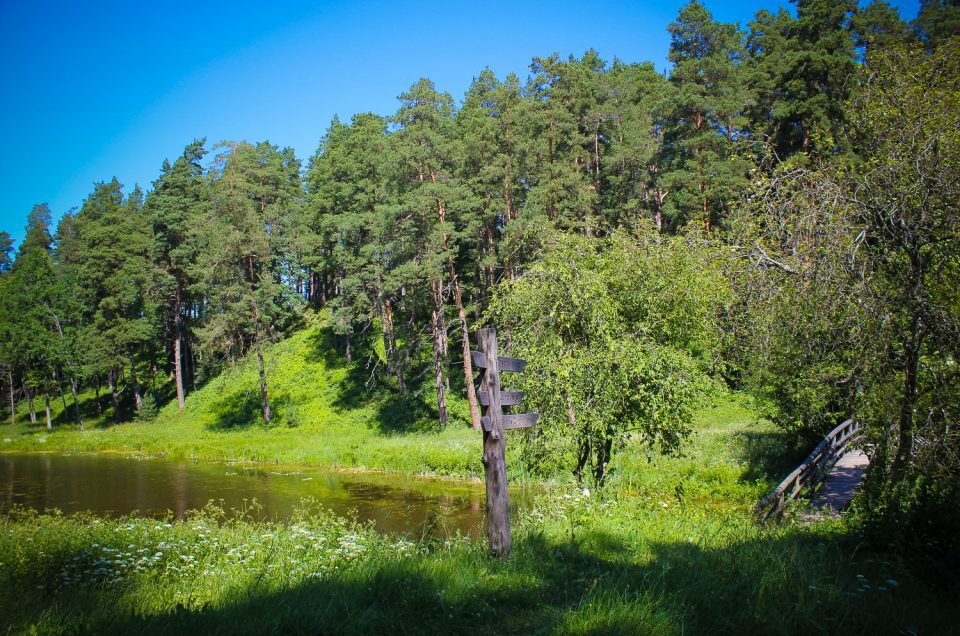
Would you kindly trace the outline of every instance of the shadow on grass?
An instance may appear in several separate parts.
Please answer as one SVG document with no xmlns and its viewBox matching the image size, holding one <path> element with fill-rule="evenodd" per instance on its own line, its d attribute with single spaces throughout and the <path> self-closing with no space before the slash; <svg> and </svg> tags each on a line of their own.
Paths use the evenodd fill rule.
<svg viewBox="0 0 960 636">
<path fill-rule="evenodd" d="M 230 394 L 215 403 L 211 409 L 214 415 L 213 421 L 207 425 L 209 429 L 215 431 L 229 431 L 244 430 L 257 426 L 266 426 L 262 414 L 262 404 L 258 387 L 254 390 L 238 391 Z M 283 427 L 293 428 L 299 426 L 301 422 L 300 412 L 296 403 L 285 393 L 275 392 L 269 395 L 271 414 L 270 428 Z"/>
<path fill-rule="evenodd" d="M 739 432 L 734 438 L 738 455 L 747 467 L 742 477 L 744 481 L 754 481 L 764 479 L 773 483 L 778 483 L 800 464 L 810 450 L 797 447 L 792 437 L 783 431 Z"/>
<path fill-rule="evenodd" d="M 439 431 L 437 407 L 427 397 L 422 387 L 410 386 L 406 394 L 400 395 L 395 378 L 387 375 L 385 364 L 369 345 L 367 338 L 354 338 L 351 363 L 347 363 L 343 351 L 343 343 L 336 338 L 331 327 L 319 328 L 311 338 L 308 361 L 321 362 L 329 369 L 345 370 L 345 378 L 338 384 L 333 403 L 334 408 L 345 411 L 371 406 L 376 409 L 376 426 L 380 434 L 387 435 L 415 432 L 430 432 Z M 406 374 L 407 382 L 412 383 L 414 378 L 423 376 L 419 369 L 410 369 Z"/>
<path fill-rule="evenodd" d="M 478 546 L 446 548 L 415 556 L 383 559 L 288 587 L 269 589 L 262 576 L 214 606 L 188 601 L 169 605 L 165 613 L 145 616 L 118 600 L 125 592 L 146 598 L 147 589 L 105 586 L 80 595 L 63 593 L 54 599 L 27 599 L 9 626 L 27 628 L 38 612 L 65 624 L 49 624 L 45 627 L 115 633 L 280 634 L 527 634 L 531 633 L 652 634 L 709 633 L 713 634 L 890 633 L 906 630 L 923 633 L 948 633 L 958 617 L 954 591 L 939 597 L 914 582 L 895 592 L 850 593 L 863 582 L 854 575 L 861 571 L 870 581 L 888 574 L 846 563 L 856 548 L 802 531 L 774 538 L 762 537 L 709 549 L 692 542 L 658 543 L 641 546 L 650 557 L 632 558 L 638 546 L 626 544 L 624 536 L 592 531 L 579 536 L 577 541 L 555 541 L 536 534 L 517 540 L 513 556 L 504 562 L 487 559 Z"/>
</svg>

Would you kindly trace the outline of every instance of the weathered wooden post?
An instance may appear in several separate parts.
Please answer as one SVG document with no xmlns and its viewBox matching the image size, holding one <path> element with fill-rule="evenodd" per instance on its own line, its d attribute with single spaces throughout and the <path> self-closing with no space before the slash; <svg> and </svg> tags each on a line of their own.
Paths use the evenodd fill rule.
<svg viewBox="0 0 960 636">
<path fill-rule="evenodd" d="M 522 392 L 501 392 L 500 387 L 500 370 L 521 372 L 527 363 L 519 359 L 499 357 L 496 329 L 479 329 L 477 335 L 479 351 L 470 353 L 475 368 L 483 369 L 478 397 L 482 408 L 483 446 L 482 462 L 485 468 L 487 532 L 491 554 L 501 557 L 509 555 L 512 547 L 509 513 L 509 501 L 505 459 L 505 444 L 504 429 L 533 426 L 539 416 L 535 414 L 507 415 L 502 414 L 502 406 L 519 404 L 522 398 Z"/>
</svg>

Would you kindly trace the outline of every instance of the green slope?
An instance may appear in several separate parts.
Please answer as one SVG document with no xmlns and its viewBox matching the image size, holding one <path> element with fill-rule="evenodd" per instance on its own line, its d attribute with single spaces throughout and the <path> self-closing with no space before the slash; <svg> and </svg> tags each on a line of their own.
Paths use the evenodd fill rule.
<svg viewBox="0 0 960 636">
<path fill-rule="evenodd" d="M 64 417 L 61 400 L 53 400 L 54 433 L 47 434 L 41 409 L 36 426 L 29 423 L 25 405 L 21 405 L 16 426 L 0 425 L 0 451 L 95 452 L 117 452 L 224 460 L 252 461 L 461 476 L 481 475 L 479 435 L 468 427 L 465 400 L 451 391 L 451 422 L 445 430 L 437 430 L 428 391 L 415 391 L 405 400 L 387 392 L 371 393 L 365 387 L 369 372 L 366 358 L 348 366 L 332 347 L 322 318 L 311 318 L 306 327 L 266 350 L 270 400 L 275 414 L 269 426 L 259 416 L 259 395 L 256 364 L 252 358 L 225 372 L 187 397 L 185 410 L 178 411 L 175 401 L 164 405 L 154 419 L 113 425 L 88 416 L 86 431 L 79 431 L 75 424 L 58 424 L 62 420 L 70 420 L 71 410 Z M 94 413 L 92 392 L 81 396 L 85 411 Z"/>
</svg>

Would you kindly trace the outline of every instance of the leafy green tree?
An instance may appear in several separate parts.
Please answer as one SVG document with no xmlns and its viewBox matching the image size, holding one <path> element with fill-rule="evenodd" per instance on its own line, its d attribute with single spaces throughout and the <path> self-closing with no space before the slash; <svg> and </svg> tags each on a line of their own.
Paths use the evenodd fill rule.
<svg viewBox="0 0 960 636">
<path fill-rule="evenodd" d="M 271 422 L 267 371 L 263 354 L 265 344 L 291 321 L 297 305 L 284 288 L 279 260 L 286 251 L 288 237 L 287 230 L 301 196 L 299 176 L 300 165 L 290 148 L 281 150 L 265 142 L 254 145 L 243 142 L 225 144 L 212 169 L 213 204 L 203 222 L 203 234 L 206 240 L 198 262 L 205 275 L 202 282 L 210 309 L 200 335 L 210 352 L 235 359 L 252 347 L 257 355 L 261 410 L 264 422 Z"/>
<path fill-rule="evenodd" d="M 748 162 L 737 157 L 736 149 L 747 123 L 745 114 L 750 98 L 741 64 L 744 54 L 741 34 L 735 25 L 715 22 L 709 12 L 698 1 L 694 0 L 680 10 L 677 20 L 668 27 L 671 34 L 670 60 L 674 65 L 670 78 L 672 88 L 663 107 L 666 119 L 662 152 L 663 171 L 659 178 L 660 187 L 667 192 L 666 216 L 670 226 L 679 227 L 694 219 L 700 221 L 708 231 L 725 217 L 735 199 L 747 183 Z"/>
<path fill-rule="evenodd" d="M 917 47 L 894 47 L 874 57 L 852 109 L 856 146 L 866 161 L 859 171 L 853 203 L 865 236 L 865 248 L 875 272 L 870 288 L 870 304 L 883 316 L 880 324 L 889 345 L 873 371 L 891 390 L 872 407 L 895 424 L 896 438 L 883 441 L 891 447 L 891 475 L 894 480 L 904 479 L 923 460 L 938 464 L 940 458 L 926 456 L 915 447 L 917 435 L 942 437 L 960 417 L 960 404 L 941 399 L 940 393 L 955 394 L 959 379 L 954 367 L 960 355 L 960 301 L 957 264 L 960 253 L 960 219 L 957 214 L 960 184 L 960 43 L 955 40 L 926 55 Z"/>
<path fill-rule="evenodd" d="M 161 173 L 146 201 L 147 213 L 150 217 L 152 239 L 151 256 L 156 268 L 157 279 L 153 283 L 159 296 L 163 298 L 168 318 L 165 322 L 171 344 L 176 395 L 179 409 L 184 409 L 185 387 L 185 343 L 192 340 L 193 325 L 191 321 L 192 289 L 197 283 L 194 264 L 197 260 L 198 242 L 194 233 L 209 204 L 204 172 L 201 162 L 206 153 L 204 146 L 205 140 L 196 140 L 184 148 L 183 154 L 171 165 L 165 160 Z"/>
<path fill-rule="evenodd" d="M 513 353 L 530 362 L 518 382 L 525 393 L 524 404 L 542 414 L 541 423 L 522 454 L 537 468 L 569 467 L 580 481 L 589 475 L 598 486 L 604 483 L 615 453 L 632 439 L 665 452 L 675 452 L 687 435 L 696 401 L 705 386 L 708 361 L 717 338 L 709 318 L 726 296 L 715 266 L 705 256 L 706 250 L 691 249 L 683 238 L 666 238 L 646 226 L 637 239 L 619 232 L 604 240 L 565 234 L 555 236 L 543 257 L 513 282 L 502 284 L 490 308 L 491 317 L 508 329 Z"/>
<path fill-rule="evenodd" d="M 80 243 L 75 255 L 77 288 L 86 311 L 85 332 L 79 337 L 85 345 L 81 354 L 85 358 L 88 377 L 106 377 L 117 422 L 121 419 L 119 383 L 127 367 L 135 408 L 139 410 L 142 403 L 142 392 L 137 370 L 137 361 L 157 338 L 157 328 L 152 300 L 147 292 L 153 270 L 150 258 L 151 244 L 149 220 L 143 209 L 143 194 L 138 187 L 128 197 L 124 197 L 119 183 L 115 178 L 109 182 L 98 183 L 74 220 Z"/>
<path fill-rule="evenodd" d="M 938 44 L 960 34 L 960 2 L 956 0 L 921 0 L 918 15 L 913 24 L 915 28 L 926 41 L 932 44 Z"/>
<path fill-rule="evenodd" d="M 898 46 L 871 52 L 859 78 L 859 91 L 850 106 L 853 150 L 864 160 L 853 165 L 781 169 L 753 200 L 756 204 L 735 250 L 758 266 L 759 275 L 748 282 L 747 307 L 761 319 L 753 326 L 754 366 L 772 371 L 763 382 L 774 387 L 771 393 L 784 421 L 822 432 L 852 414 L 862 419 L 874 444 L 866 511 L 875 520 L 893 520 L 900 531 L 926 536 L 933 528 L 948 529 L 947 543 L 956 547 L 957 471 L 960 443 L 955 430 L 960 415 L 960 378 L 955 367 L 960 351 L 960 274 L 960 226 L 955 205 L 960 196 L 960 92 L 957 85 L 960 45 L 953 41 L 928 53 L 919 46 Z"/>
</svg>

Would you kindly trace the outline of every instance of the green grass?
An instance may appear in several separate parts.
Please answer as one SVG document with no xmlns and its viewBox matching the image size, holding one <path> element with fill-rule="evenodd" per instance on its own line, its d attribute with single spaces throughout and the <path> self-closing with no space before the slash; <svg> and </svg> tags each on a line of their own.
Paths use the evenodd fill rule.
<svg viewBox="0 0 960 636">
<path fill-rule="evenodd" d="M 154 420 L 112 424 L 110 408 L 98 420 L 91 391 L 80 396 L 88 429 L 81 432 L 72 420 L 72 404 L 65 414 L 60 399 L 51 401 L 55 430 L 46 432 L 42 409 L 36 425 L 29 422 L 26 404 L 20 406 L 16 426 L 0 425 L 0 452 L 115 452 L 226 461 L 245 461 L 468 477 L 482 475 L 478 454 L 479 434 L 468 428 L 466 400 L 451 390 L 450 401 L 451 423 L 438 431 L 428 389 L 401 399 L 381 393 L 366 393 L 364 386 L 368 374 L 362 361 L 348 367 L 331 348 L 329 334 L 319 318 L 267 351 L 269 390 L 274 416 L 267 426 L 259 415 L 259 393 L 257 371 L 253 358 L 227 371 L 187 397 L 185 410 L 179 412 L 175 400 L 164 405 Z"/>
<path fill-rule="evenodd" d="M 0 629 L 12 633 L 464 633 L 651 634 L 750 633 L 949 634 L 960 624 L 957 588 L 934 588 L 929 576 L 906 559 L 867 547 L 853 521 L 801 524 L 793 517 L 777 528 L 756 524 L 751 505 L 799 461 L 808 449 L 791 450 L 775 427 L 758 417 L 748 397 L 728 394 L 701 409 L 682 457 L 659 457 L 633 444 L 616 456 L 607 488 L 601 493 L 579 490 L 562 478 L 540 484 L 536 501 L 515 526 L 513 556 L 500 562 L 487 557 L 485 541 L 465 539 L 408 541 L 381 535 L 308 504 L 298 517 L 279 523 L 255 523 L 208 508 L 179 523 L 133 518 L 111 520 L 16 511 L 0 521 Z M 464 476 L 480 475 L 480 436 L 466 426 L 466 404 L 452 396 L 453 423 L 443 431 L 434 427 L 429 391 L 404 402 L 362 392 L 366 372 L 361 364 L 349 368 L 332 355 L 323 325 L 315 323 L 270 349 L 271 394 L 279 416 L 269 427 L 256 420 L 256 369 L 250 364 L 231 370 L 190 396 L 184 413 L 168 403 L 153 421 L 93 426 L 83 433 L 59 421 L 53 434 L 23 422 L 0 428 L 1 448 L 8 451 L 88 452 L 107 451 Z M 523 477 L 518 457 L 508 456 L 512 482 Z"/>
<path fill-rule="evenodd" d="M 744 634 L 848 633 L 853 634 L 950 634 L 960 619 L 955 591 L 933 590 L 904 565 L 863 550 L 854 531 L 839 522 L 769 528 L 758 526 L 743 512 L 690 503 L 667 507 L 635 497 L 602 498 L 567 488 L 546 492 L 516 526 L 513 556 L 500 562 L 487 557 L 484 542 L 461 539 L 420 542 L 393 539 L 321 512 L 307 512 L 286 523 L 266 524 L 230 519 L 209 508 L 180 523 L 141 519 L 104 520 L 23 513 L 0 521 L 0 629 L 20 633 L 192 633 L 215 634 L 305 633 L 373 633 Z"/>
</svg>

